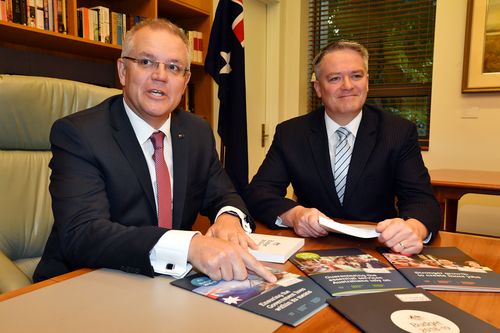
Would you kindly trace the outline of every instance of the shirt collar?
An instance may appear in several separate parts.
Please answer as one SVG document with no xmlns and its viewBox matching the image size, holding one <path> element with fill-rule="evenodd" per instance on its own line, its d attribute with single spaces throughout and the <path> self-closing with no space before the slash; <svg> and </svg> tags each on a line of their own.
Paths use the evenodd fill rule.
<svg viewBox="0 0 500 333">
<path fill-rule="evenodd" d="M 152 134 L 157 131 L 157 130 L 151 126 L 134 112 L 132 110 L 123 98 L 124 107 L 127 115 L 130 121 L 136 136 L 140 144 L 143 145 L 147 141 L 148 141 Z M 168 141 L 170 137 L 170 132 L 171 116 L 167 120 L 158 130 L 161 131 L 165 134 Z"/>
<path fill-rule="evenodd" d="M 347 128 L 354 137 L 355 138 L 361 122 L 362 116 L 363 111 L 362 111 L 358 113 L 358 114 L 351 122 L 344 126 L 341 126 L 328 116 L 326 112 L 324 112 L 325 123 L 327 131 L 328 137 L 331 137 L 336 131 L 339 127 L 343 127 Z"/>
</svg>

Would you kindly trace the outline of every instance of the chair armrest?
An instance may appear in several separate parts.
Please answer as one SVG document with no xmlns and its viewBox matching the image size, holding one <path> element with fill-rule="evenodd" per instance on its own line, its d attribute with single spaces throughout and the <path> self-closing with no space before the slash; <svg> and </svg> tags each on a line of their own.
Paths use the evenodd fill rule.
<svg viewBox="0 0 500 333">
<path fill-rule="evenodd" d="M 0 275 L 0 293 L 2 293 L 20 288 L 31 284 L 30 279 L 0 250 L 0 272 L 2 272 Z"/>
</svg>

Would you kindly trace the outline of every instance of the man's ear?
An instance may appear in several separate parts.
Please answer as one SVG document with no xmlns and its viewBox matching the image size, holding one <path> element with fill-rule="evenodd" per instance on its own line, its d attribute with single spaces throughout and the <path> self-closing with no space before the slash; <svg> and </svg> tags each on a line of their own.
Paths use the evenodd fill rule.
<svg viewBox="0 0 500 333">
<path fill-rule="evenodd" d="M 117 70 L 121 85 L 124 86 L 125 86 L 126 80 L 125 81 L 126 73 L 126 69 L 125 62 L 123 58 L 119 58 L 118 60 L 117 58 Z"/>
<path fill-rule="evenodd" d="M 184 88 L 185 90 L 190 80 L 191 74 L 191 72 L 189 71 L 187 73 L 186 71 L 185 77 L 185 81 Z"/>
<path fill-rule="evenodd" d="M 318 98 L 321 98 L 321 93 L 319 85 L 319 83 L 316 79 L 314 82 L 313 80 L 313 85 L 316 92 Z"/>
</svg>

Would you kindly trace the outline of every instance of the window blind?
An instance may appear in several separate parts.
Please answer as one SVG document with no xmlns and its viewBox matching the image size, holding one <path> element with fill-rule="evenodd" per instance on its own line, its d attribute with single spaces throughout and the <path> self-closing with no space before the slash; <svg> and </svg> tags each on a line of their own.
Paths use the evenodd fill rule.
<svg viewBox="0 0 500 333">
<path fill-rule="evenodd" d="M 369 52 L 369 86 L 368 103 L 375 104 L 387 111 L 396 113 L 414 122 L 418 129 L 420 144 L 423 149 L 428 148 L 429 133 L 434 34 L 436 1 L 422 0 L 309 0 L 309 75 L 312 75 L 312 60 L 322 47 L 335 40 L 344 39 L 356 41 L 365 46 Z M 309 107 L 311 112 L 321 104 L 311 84 L 309 91 Z"/>
</svg>

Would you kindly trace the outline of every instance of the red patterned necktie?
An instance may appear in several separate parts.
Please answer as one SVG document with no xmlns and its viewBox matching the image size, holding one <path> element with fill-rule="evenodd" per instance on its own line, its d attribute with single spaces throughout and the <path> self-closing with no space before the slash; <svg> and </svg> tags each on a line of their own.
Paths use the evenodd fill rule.
<svg viewBox="0 0 500 333">
<path fill-rule="evenodd" d="M 163 145 L 165 134 L 159 131 L 152 134 L 150 138 L 153 144 L 154 150 L 153 159 L 155 163 L 155 167 L 157 186 L 158 217 L 158 225 L 165 228 L 172 229 L 172 202 L 170 178 L 169 171 L 164 158 L 163 149 Z"/>
</svg>

